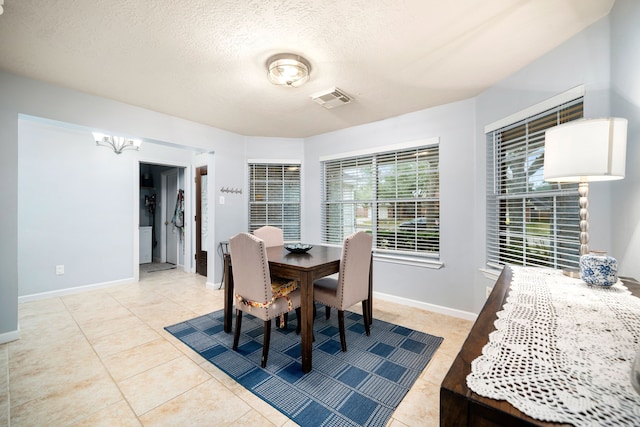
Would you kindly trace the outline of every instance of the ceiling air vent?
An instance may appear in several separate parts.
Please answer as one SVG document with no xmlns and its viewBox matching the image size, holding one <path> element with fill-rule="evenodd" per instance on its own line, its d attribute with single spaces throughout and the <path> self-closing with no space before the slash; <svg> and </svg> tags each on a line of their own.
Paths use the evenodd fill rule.
<svg viewBox="0 0 640 427">
<path fill-rule="evenodd" d="M 311 96 L 312 100 L 319 104 L 325 108 L 329 109 L 350 103 L 353 99 L 348 95 L 341 90 L 337 88 L 333 88 L 323 92 Z"/>
</svg>

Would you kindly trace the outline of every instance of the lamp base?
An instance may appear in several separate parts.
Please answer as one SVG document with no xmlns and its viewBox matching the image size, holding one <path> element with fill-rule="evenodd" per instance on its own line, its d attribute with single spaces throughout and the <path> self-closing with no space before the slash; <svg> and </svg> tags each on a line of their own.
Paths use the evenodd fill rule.
<svg viewBox="0 0 640 427">
<path fill-rule="evenodd" d="M 577 268 L 566 268 L 562 270 L 563 275 L 573 278 L 581 279 L 581 270 Z"/>
</svg>

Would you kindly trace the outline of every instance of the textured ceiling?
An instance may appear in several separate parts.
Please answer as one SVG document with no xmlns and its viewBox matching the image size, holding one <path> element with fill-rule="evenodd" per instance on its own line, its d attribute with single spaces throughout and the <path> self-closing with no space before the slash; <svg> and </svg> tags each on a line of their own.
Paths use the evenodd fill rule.
<svg viewBox="0 0 640 427">
<path fill-rule="evenodd" d="M 5 0 L 4 14 L 0 16 L 0 69 L 249 136 L 305 137 L 378 120 L 471 97 L 539 57 L 610 12 L 614 0 L 322 0 L 304 1 L 238 0 Z M 298 88 L 277 87 L 267 81 L 265 62 L 271 55 L 284 52 L 302 54 L 313 66 L 310 82 Z M 355 98 L 353 103 L 328 110 L 311 101 L 310 96 L 336 86 Z"/>
</svg>

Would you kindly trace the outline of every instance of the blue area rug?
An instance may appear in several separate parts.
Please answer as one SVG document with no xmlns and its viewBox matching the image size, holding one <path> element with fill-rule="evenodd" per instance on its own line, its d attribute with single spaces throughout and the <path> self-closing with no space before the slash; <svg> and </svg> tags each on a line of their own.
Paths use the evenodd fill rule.
<svg viewBox="0 0 640 427">
<path fill-rule="evenodd" d="M 341 352 L 337 315 L 334 309 L 329 320 L 325 320 L 324 309 L 320 309 L 314 323 L 313 371 L 305 375 L 301 369 L 301 351 L 300 336 L 295 334 L 295 313 L 290 313 L 287 331 L 273 327 L 267 366 L 264 370 L 260 366 L 263 335 L 263 321 L 244 313 L 238 352 L 232 350 L 233 334 L 223 332 L 223 310 L 218 311 L 165 328 L 169 332 L 248 389 L 303 427 L 322 426 L 384 426 L 444 339 L 375 319 L 371 327 L 371 336 L 366 336 L 361 315 L 345 311 L 347 352 Z"/>
</svg>

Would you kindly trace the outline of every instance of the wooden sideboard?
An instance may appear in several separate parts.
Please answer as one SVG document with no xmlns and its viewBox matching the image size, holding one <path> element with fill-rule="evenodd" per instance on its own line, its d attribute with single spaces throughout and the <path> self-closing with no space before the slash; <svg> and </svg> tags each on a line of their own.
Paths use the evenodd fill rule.
<svg viewBox="0 0 640 427">
<path fill-rule="evenodd" d="M 504 426 L 567 426 L 563 424 L 543 422 L 529 417 L 505 401 L 499 401 L 483 397 L 473 392 L 467 387 L 466 378 L 471 371 L 471 362 L 482 354 L 482 349 L 487 343 L 491 332 L 495 330 L 494 323 L 497 318 L 496 313 L 502 309 L 508 295 L 512 278 L 512 273 L 510 267 L 505 267 L 463 345 L 441 385 L 440 394 L 440 426 L 444 427 L 453 426 L 472 426 L 477 427 Z M 621 279 L 634 296 L 640 297 L 640 283 L 630 279 Z"/>
</svg>

